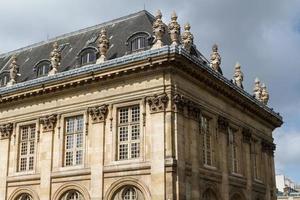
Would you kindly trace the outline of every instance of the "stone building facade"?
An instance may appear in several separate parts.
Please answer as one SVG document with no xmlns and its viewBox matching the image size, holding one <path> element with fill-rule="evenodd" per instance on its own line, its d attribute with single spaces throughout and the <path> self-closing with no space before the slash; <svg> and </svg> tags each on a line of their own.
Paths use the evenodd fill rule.
<svg viewBox="0 0 300 200">
<path fill-rule="evenodd" d="M 276 192 L 273 153 L 275 149 L 271 132 L 282 124 L 282 118 L 271 109 L 222 75 L 220 69 L 220 62 L 212 62 L 217 72 L 195 47 L 189 25 L 184 26 L 185 30 L 180 38 L 180 26 L 176 23 L 177 15 L 172 15 L 172 25 L 167 26 L 161 22 L 161 12 L 154 17 L 145 10 L 131 15 L 83 30 L 61 36 L 48 41 L 1 55 L 0 60 L 1 73 L 0 104 L 0 148 L 1 152 L 0 177 L 0 199 L 7 200 L 131 200 L 194 199 L 251 200 L 276 199 Z M 212 61 L 220 58 L 215 46 Z"/>
</svg>

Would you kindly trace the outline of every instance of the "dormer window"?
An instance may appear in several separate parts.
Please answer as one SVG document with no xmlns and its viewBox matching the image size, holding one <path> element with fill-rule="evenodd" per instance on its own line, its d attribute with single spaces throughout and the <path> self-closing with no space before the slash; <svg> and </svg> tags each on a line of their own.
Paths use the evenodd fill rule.
<svg viewBox="0 0 300 200">
<path fill-rule="evenodd" d="M 145 32 L 138 32 L 136 33 L 135 33 L 128 38 L 126 43 L 128 47 L 128 52 L 134 52 L 142 50 L 144 50 L 149 47 L 149 44 L 151 39 L 151 35 L 149 33 Z"/>
<path fill-rule="evenodd" d="M 51 64 L 49 60 L 43 60 L 39 62 L 38 63 L 35 68 L 35 70 L 37 73 L 37 77 L 40 77 L 48 75 L 49 72 L 51 68 Z"/>
<path fill-rule="evenodd" d="M 78 56 L 79 60 L 78 61 L 80 62 L 78 62 L 80 66 L 81 66 L 89 64 L 95 63 L 97 59 L 97 51 L 94 47 L 90 47 L 85 49 L 84 49 L 80 52 Z"/>
<path fill-rule="evenodd" d="M 8 72 L 4 72 L 0 74 L 0 87 L 2 87 L 6 85 L 8 83 L 9 79 L 9 73 Z"/>
</svg>

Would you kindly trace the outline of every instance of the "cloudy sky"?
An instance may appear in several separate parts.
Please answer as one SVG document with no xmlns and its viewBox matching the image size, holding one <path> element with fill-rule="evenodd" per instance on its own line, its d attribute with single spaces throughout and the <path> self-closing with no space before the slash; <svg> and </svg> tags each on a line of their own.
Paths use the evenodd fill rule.
<svg viewBox="0 0 300 200">
<path fill-rule="evenodd" d="M 220 51 L 222 58 L 222 68 L 225 76 L 231 79 L 233 72 L 233 67 L 236 61 L 240 61 L 245 77 L 245 87 L 248 92 L 252 92 L 253 81 L 257 75 L 268 87 L 270 92 L 270 105 L 284 117 L 285 124 L 279 129 L 274 132 L 275 141 L 277 148 L 275 157 L 277 173 L 283 173 L 300 183 L 300 45 L 300 0 L 251 0 L 245 1 L 235 0 L 167 0 L 142 0 L 17 0 L 0 0 L 0 52 L 2 53 L 12 50 L 62 34 L 90 26 L 142 10 L 144 7 L 153 14 L 157 9 L 161 9 L 164 15 L 164 21 L 168 24 L 172 10 L 176 11 L 179 17 L 179 21 L 182 25 L 186 22 L 190 22 L 197 47 L 208 58 L 213 43 L 219 44 Z"/>
</svg>

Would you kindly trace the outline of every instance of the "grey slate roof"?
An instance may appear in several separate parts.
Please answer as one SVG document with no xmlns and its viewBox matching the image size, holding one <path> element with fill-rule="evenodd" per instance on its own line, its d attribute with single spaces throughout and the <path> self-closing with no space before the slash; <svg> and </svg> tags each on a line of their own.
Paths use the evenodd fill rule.
<svg viewBox="0 0 300 200">
<path fill-rule="evenodd" d="M 152 35 L 152 24 L 155 19 L 156 18 L 145 10 L 139 12 L 88 28 L 67 34 L 51 39 L 48 41 L 35 44 L 24 48 L 0 55 L 0 73 L 9 70 L 10 60 L 11 56 L 15 54 L 17 55 L 17 62 L 19 65 L 19 72 L 21 75 L 16 82 L 22 82 L 36 78 L 36 73 L 34 70 L 35 65 L 40 61 L 45 59 L 49 59 L 50 51 L 51 53 L 53 43 L 56 42 L 60 45 L 62 57 L 61 64 L 59 68 L 60 72 L 75 68 L 76 68 L 76 61 L 78 53 L 83 49 L 89 46 L 93 46 L 96 47 L 97 43 L 97 38 L 102 28 L 105 28 L 110 39 L 110 48 L 107 56 L 108 60 L 126 55 L 127 50 L 126 41 L 130 36 L 137 32 L 147 32 Z M 165 44 L 170 44 L 170 40 L 167 33 L 163 39 Z"/>
</svg>

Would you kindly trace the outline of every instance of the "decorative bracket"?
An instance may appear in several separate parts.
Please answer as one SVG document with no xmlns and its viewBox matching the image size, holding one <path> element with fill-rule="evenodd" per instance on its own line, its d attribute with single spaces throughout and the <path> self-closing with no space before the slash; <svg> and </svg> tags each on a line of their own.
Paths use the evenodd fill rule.
<svg viewBox="0 0 300 200">
<path fill-rule="evenodd" d="M 13 124 L 11 123 L 6 124 L 0 125 L 0 138 L 1 140 L 5 139 L 9 139 L 12 133 L 13 129 Z"/>
<path fill-rule="evenodd" d="M 40 122 L 43 126 L 43 132 L 46 132 L 53 131 L 57 121 L 57 114 L 54 114 L 50 115 L 40 118 Z"/>
<path fill-rule="evenodd" d="M 251 139 L 252 135 L 250 129 L 248 128 L 243 128 L 242 132 L 243 138 L 243 142 L 246 143 L 250 144 L 251 143 Z"/>
<path fill-rule="evenodd" d="M 229 124 L 228 120 L 224 117 L 223 116 L 219 116 L 218 119 L 218 130 L 223 132 L 226 133 L 227 133 L 228 128 Z"/>
<path fill-rule="evenodd" d="M 88 112 L 90 115 L 93 122 L 94 123 L 99 123 L 104 122 L 107 116 L 108 112 L 108 105 L 104 104 L 104 105 L 92 107 L 90 108 L 88 108 Z"/>
<path fill-rule="evenodd" d="M 165 111 L 166 108 L 169 100 L 169 96 L 168 98 L 167 94 L 163 94 L 161 95 L 154 95 L 154 96 L 149 98 L 147 101 L 150 107 L 151 114 L 152 113 Z"/>
</svg>

